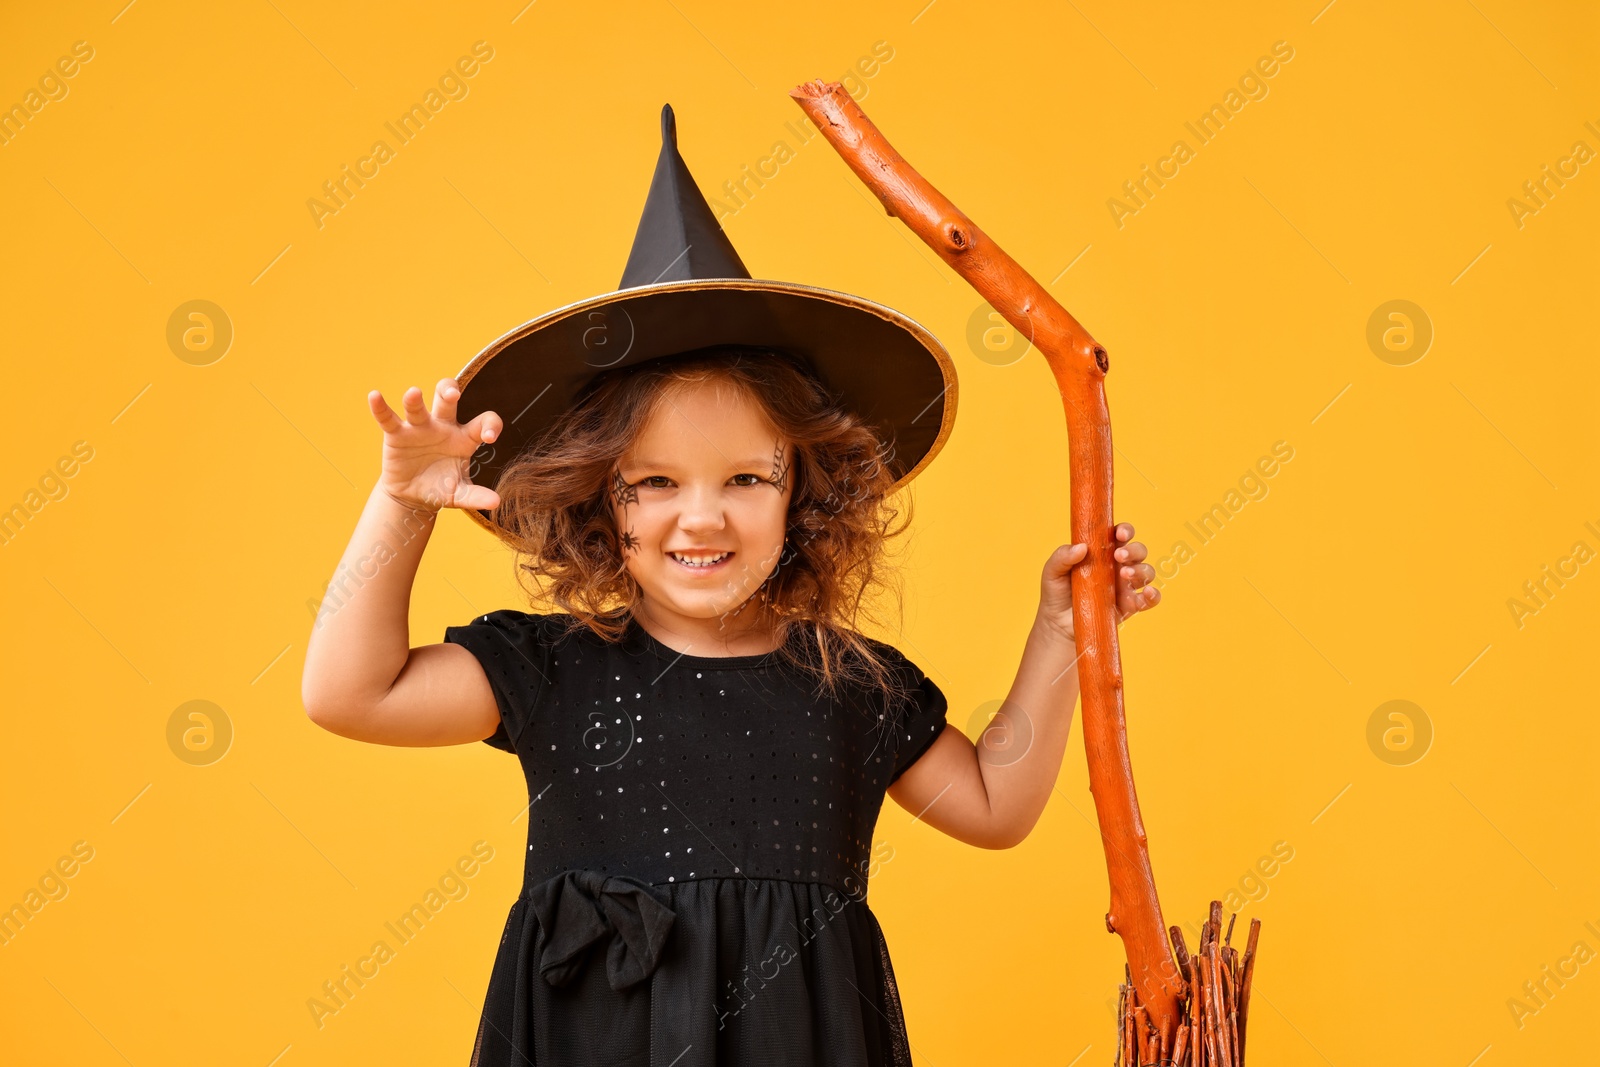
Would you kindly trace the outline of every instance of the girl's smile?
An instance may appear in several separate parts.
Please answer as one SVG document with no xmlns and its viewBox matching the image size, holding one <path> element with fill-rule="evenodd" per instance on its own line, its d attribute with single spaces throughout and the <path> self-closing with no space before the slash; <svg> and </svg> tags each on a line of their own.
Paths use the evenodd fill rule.
<svg viewBox="0 0 1600 1067">
<path fill-rule="evenodd" d="M 725 565 L 733 556 L 733 552 L 707 552 L 703 551 L 693 552 L 675 552 L 668 552 L 672 558 L 697 575 L 710 573 Z"/>
</svg>

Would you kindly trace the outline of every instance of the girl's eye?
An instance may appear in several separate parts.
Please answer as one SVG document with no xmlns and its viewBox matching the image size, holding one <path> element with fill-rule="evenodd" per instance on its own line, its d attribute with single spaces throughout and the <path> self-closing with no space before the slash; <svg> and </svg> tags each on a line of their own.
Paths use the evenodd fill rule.
<svg viewBox="0 0 1600 1067">
<path fill-rule="evenodd" d="M 642 480 L 646 484 L 653 488 L 666 488 L 666 485 L 660 485 L 654 484 L 659 481 L 665 483 L 670 482 L 670 479 L 665 476 L 649 476 Z"/>
<path fill-rule="evenodd" d="M 744 478 L 749 478 L 754 479 L 750 482 L 742 483 L 737 483 L 743 486 L 752 486 L 760 483 L 762 479 L 758 475 L 746 473 L 742 473 L 734 476 L 735 479 Z"/>
</svg>

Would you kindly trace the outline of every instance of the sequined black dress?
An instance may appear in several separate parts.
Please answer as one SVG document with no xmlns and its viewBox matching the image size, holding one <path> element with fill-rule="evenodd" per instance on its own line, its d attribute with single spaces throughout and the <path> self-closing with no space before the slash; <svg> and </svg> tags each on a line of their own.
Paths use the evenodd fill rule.
<svg viewBox="0 0 1600 1067">
<path fill-rule="evenodd" d="M 905 1067 L 912 1062 L 887 945 L 867 902 L 867 881 L 883 858 L 873 854 L 872 833 L 889 784 L 932 745 L 945 723 L 946 699 L 937 686 L 892 646 L 879 645 L 913 695 L 892 704 L 865 692 L 830 701 L 775 654 L 720 658 L 678 654 L 634 624 L 621 644 L 610 645 L 585 629 L 567 630 L 569 616 L 504 610 L 446 630 L 445 640 L 467 647 L 485 668 L 501 711 L 502 726 L 485 742 L 518 755 L 530 791 L 524 889 L 512 906 L 489 981 L 471 1067 L 729 1067 Z"/>
</svg>

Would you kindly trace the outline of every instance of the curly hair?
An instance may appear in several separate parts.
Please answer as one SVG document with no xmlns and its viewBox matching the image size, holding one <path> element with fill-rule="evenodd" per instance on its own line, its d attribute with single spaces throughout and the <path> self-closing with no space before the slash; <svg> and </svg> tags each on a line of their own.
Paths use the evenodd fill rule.
<svg viewBox="0 0 1600 1067">
<path fill-rule="evenodd" d="M 794 479 L 782 556 L 761 589 L 736 610 L 755 603 L 761 624 L 772 626 L 781 658 L 816 679 L 819 693 L 835 694 L 848 681 L 895 697 L 903 692 L 904 675 L 889 662 L 891 647 L 857 633 L 861 619 L 882 625 L 867 596 L 880 589 L 893 593 L 898 616 L 904 613 L 899 578 L 884 561 L 886 542 L 906 531 L 912 517 L 909 495 L 903 512 L 891 502 L 893 444 L 837 402 L 803 360 L 777 349 L 721 345 L 601 372 L 584 387 L 571 407 L 507 466 L 495 487 L 501 498 L 496 520 L 510 535 L 519 579 L 532 578 L 531 596 L 552 601 L 582 626 L 613 644 L 624 637 L 643 593 L 624 562 L 608 490 L 618 461 L 643 433 L 656 409 L 673 391 L 695 383 L 725 383 L 755 403 L 782 439 L 794 445 Z"/>
</svg>

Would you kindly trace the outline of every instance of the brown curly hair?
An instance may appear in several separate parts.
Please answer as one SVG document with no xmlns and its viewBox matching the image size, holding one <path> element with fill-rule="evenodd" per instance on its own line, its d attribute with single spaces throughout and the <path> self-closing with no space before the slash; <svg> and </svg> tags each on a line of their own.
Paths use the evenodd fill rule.
<svg viewBox="0 0 1600 1067">
<path fill-rule="evenodd" d="M 783 440 L 793 444 L 795 477 L 783 554 L 760 590 L 735 611 L 754 604 L 763 623 L 773 626 L 781 658 L 817 679 L 819 692 L 834 693 L 850 681 L 896 698 L 905 692 L 905 675 L 888 662 L 893 648 L 857 633 L 861 619 L 882 625 L 866 598 L 876 589 L 892 592 L 897 615 L 903 615 L 902 589 L 884 559 L 885 543 L 908 529 L 912 510 L 908 494 L 903 512 L 891 502 L 893 444 L 836 401 L 802 359 L 776 349 L 722 345 L 603 372 L 587 383 L 570 409 L 507 466 L 495 487 L 502 500 L 496 515 L 517 554 L 517 577 L 533 579 L 530 597 L 549 600 L 604 640 L 621 641 L 643 593 L 624 563 L 608 491 L 618 459 L 640 438 L 657 406 L 669 392 L 692 383 L 724 382 L 755 403 Z"/>
</svg>

